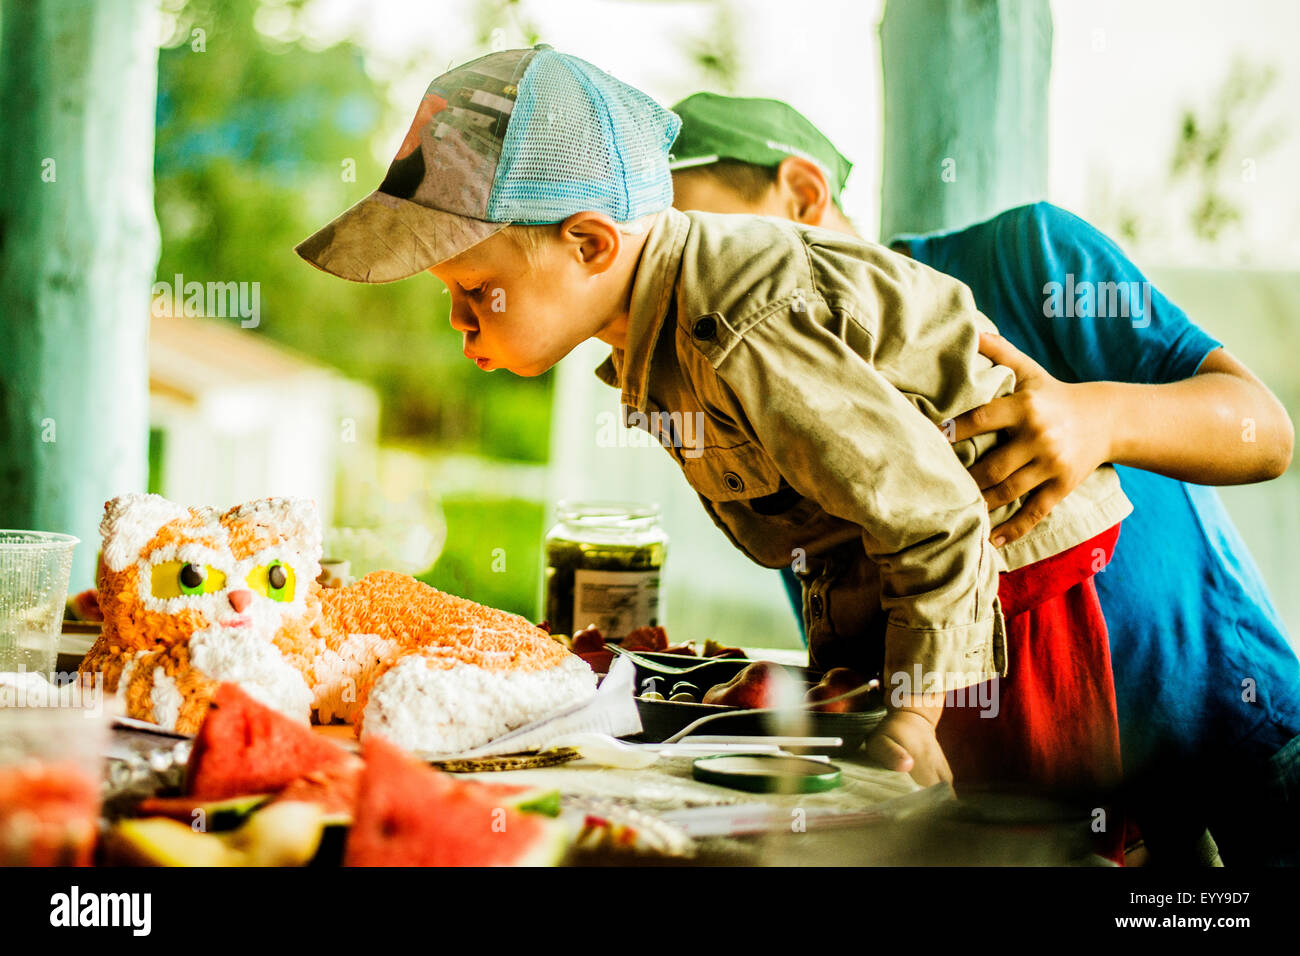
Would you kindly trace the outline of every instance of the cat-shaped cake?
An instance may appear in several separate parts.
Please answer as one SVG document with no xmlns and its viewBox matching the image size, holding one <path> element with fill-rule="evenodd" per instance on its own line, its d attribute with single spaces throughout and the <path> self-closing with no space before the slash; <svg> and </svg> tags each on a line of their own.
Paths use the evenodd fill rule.
<svg viewBox="0 0 1300 956">
<path fill-rule="evenodd" d="M 185 733 L 196 732 L 219 681 L 233 681 L 262 702 L 303 721 L 344 721 L 416 752 L 453 753 L 484 744 L 507 731 L 595 695 L 596 679 L 588 665 L 523 617 L 448 595 L 401 573 L 373 572 L 345 589 L 320 589 L 321 526 L 313 501 L 270 497 L 219 513 L 213 508 L 186 508 L 156 495 L 130 494 L 108 501 L 100 528 L 103 540 L 98 596 L 104 619 L 102 633 L 80 668 L 104 673 L 105 689 L 122 697 L 127 715 Z"/>
</svg>

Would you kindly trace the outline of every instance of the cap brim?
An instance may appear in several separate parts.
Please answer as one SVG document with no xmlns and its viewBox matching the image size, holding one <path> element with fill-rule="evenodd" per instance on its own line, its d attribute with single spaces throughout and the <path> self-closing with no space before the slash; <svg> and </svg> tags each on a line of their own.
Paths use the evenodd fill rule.
<svg viewBox="0 0 1300 956">
<path fill-rule="evenodd" d="M 375 191 L 296 246 L 295 251 L 305 260 L 323 271 L 347 280 L 366 283 L 386 283 L 410 277 L 454 257 L 506 227 L 509 223 L 484 221 L 425 207 L 416 203 Z"/>
</svg>

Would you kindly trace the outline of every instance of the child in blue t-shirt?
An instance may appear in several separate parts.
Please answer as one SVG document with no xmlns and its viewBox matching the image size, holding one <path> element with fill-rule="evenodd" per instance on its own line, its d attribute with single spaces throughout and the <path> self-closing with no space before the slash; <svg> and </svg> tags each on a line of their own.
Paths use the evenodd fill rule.
<svg viewBox="0 0 1300 956">
<path fill-rule="evenodd" d="M 1108 567 L 1094 579 L 1109 631 L 1124 763 L 1144 835 L 1153 852 L 1209 828 L 1227 861 L 1283 862 L 1300 807 L 1280 802 L 1300 784 L 1300 666 L 1255 563 L 1213 489 L 1116 463 L 1122 486 L 1134 505 Z M 1147 281 L 1112 241 L 1070 213 L 1044 203 L 1014 209 L 966 230 L 901 239 L 913 257 L 964 282 L 1009 342 L 1038 359 L 1044 374 L 1063 382 L 1177 383 L 1207 374 L 1232 375 L 1235 360 Z M 1069 275 L 1078 283 L 1131 282 L 1150 292 L 1150 312 L 1144 316 L 1044 315 L 1044 286 Z M 1022 387 L 1036 374 L 1014 350 L 994 345 L 994 360 L 1015 367 Z M 1155 412 L 1133 423 L 1187 442 L 1187 433 Z M 1207 448 L 1216 468 L 1229 464 Z M 1293 832 L 1289 862 L 1298 862 Z M 1231 414 L 1235 428 L 1250 414 Z M 1184 414 L 1204 414 L 1189 405 Z"/>
<path fill-rule="evenodd" d="M 1154 860 L 1182 859 L 1208 828 L 1227 863 L 1300 863 L 1300 665 L 1248 550 L 1210 485 L 1266 480 L 1282 473 L 1290 462 L 1294 432 L 1284 409 L 1258 379 L 1152 286 L 1111 240 L 1070 213 L 1042 202 L 1008 211 L 984 223 L 947 233 L 898 237 L 893 247 L 969 285 L 977 305 L 1000 329 L 980 350 L 1017 373 L 1017 391 L 955 421 L 951 440 L 1001 428 L 1011 438 L 970 468 L 992 507 L 1026 495 L 1026 507 L 991 536 L 1014 541 L 1101 461 L 1114 462 L 1135 512 L 1125 521 L 1110 565 L 1094 579 L 1108 627 L 1124 766 L 1132 807 Z M 682 209 L 774 215 L 852 233 L 837 201 L 850 165 L 808 121 L 786 105 L 698 94 L 675 106 L 684 123 L 674 150 L 675 205 Z M 800 606 L 798 582 L 785 574 L 796 608 Z M 1244 419 L 1253 422 L 1253 442 L 1240 439 Z"/>
</svg>

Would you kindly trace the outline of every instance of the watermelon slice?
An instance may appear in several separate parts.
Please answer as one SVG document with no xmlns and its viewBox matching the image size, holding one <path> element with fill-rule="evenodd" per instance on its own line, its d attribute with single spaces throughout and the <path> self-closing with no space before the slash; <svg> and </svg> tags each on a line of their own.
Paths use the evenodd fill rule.
<svg viewBox="0 0 1300 956">
<path fill-rule="evenodd" d="M 352 820 L 359 789 L 362 765 L 358 763 L 312 771 L 290 782 L 270 803 L 301 802 L 314 803 L 322 809 L 326 825 L 349 824 Z"/>
<path fill-rule="evenodd" d="M 345 864 L 352 866 L 450 866 L 549 865 L 557 862 L 567 846 L 564 827 L 539 815 L 522 813 L 505 804 L 492 789 L 431 768 L 379 737 L 370 736 L 362 743 L 365 762 L 354 823 L 345 848 Z"/>
<path fill-rule="evenodd" d="M 309 802 L 320 806 L 324 813 L 326 825 L 351 824 L 356 806 L 362 768 L 359 764 L 311 772 L 294 780 L 269 802 Z M 494 806 L 506 806 L 523 812 L 558 817 L 561 808 L 559 791 L 552 788 L 470 781 L 463 782 Z"/>
<path fill-rule="evenodd" d="M 219 687 L 194 743 L 186 774 L 186 791 L 189 796 L 203 800 L 223 800 L 229 797 L 279 791 L 297 778 L 314 771 L 345 770 L 359 766 L 359 758 L 286 716 L 254 700 L 233 683 L 223 683 Z"/>
<path fill-rule="evenodd" d="M 21 762 L 0 767 L 0 866 L 88 866 L 92 863 L 100 804 L 99 781 L 84 768 L 72 762 Z"/>
</svg>

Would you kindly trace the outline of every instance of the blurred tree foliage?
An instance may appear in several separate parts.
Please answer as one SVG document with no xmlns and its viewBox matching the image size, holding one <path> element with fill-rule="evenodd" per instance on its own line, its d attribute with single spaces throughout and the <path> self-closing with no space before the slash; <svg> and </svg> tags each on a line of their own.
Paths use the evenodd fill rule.
<svg viewBox="0 0 1300 956">
<path fill-rule="evenodd" d="M 1283 120 L 1269 117 L 1267 108 L 1278 76 L 1276 67 L 1236 58 L 1214 96 L 1200 108 L 1185 107 L 1176 120 L 1167 178 L 1159 183 L 1126 183 L 1118 190 L 1106 183 L 1093 213 L 1094 222 L 1132 246 L 1168 238 L 1170 229 L 1192 239 L 1202 248 L 1222 254 L 1247 244 L 1247 216 L 1242 187 L 1254 181 L 1256 164 L 1284 139 L 1288 130 Z"/>
<path fill-rule="evenodd" d="M 691 64 L 700 74 L 700 88 L 736 95 L 739 81 L 744 70 L 738 17 L 731 6 L 723 0 L 713 0 L 712 21 L 708 30 L 697 36 L 684 39 L 683 47 Z"/>
<path fill-rule="evenodd" d="M 1183 178 L 1196 184 L 1198 197 L 1189 212 L 1189 224 L 1198 237 L 1213 242 L 1228 226 L 1241 222 L 1243 214 L 1239 204 L 1233 201 L 1224 186 L 1225 180 L 1240 176 L 1242 160 L 1252 163 L 1275 147 L 1283 136 L 1282 128 L 1276 123 L 1250 136 L 1249 128 L 1262 102 L 1273 88 L 1277 79 L 1277 69 L 1269 65 L 1256 65 L 1239 58 L 1234 63 L 1211 107 L 1200 114 L 1190 108 L 1184 110 L 1170 167 L 1171 178 L 1176 182 Z"/>
<path fill-rule="evenodd" d="M 506 458 L 543 462 L 547 455 L 552 378 L 523 379 L 506 373 L 485 374 L 463 358 L 459 337 L 447 324 L 448 299 L 439 280 L 426 275 L 387 285 L 354 285 L 316 271 L 292 252 L 293 245 L 371 191 L 385 175 L 386 161 L 374 159 L 375 145 L 395 144 L 410 123 L 410 114 L 397 115 L 365 68 L 360 48 L 347 41 L 323 49 L 264 35 L 254 24 L 265 5 L 282 24 L 298 14 L 301 2 L 258 3 L 253 0 L 167 0 L 163 7 L 174 29 L 160 51 L 155 172 L 157 212 L 163 236 L 158 280 L 258 281 L 261 289 L 261 325 L 256 331 L 372 385 L 382 396 L 385 439 Z"/>
</svg>

